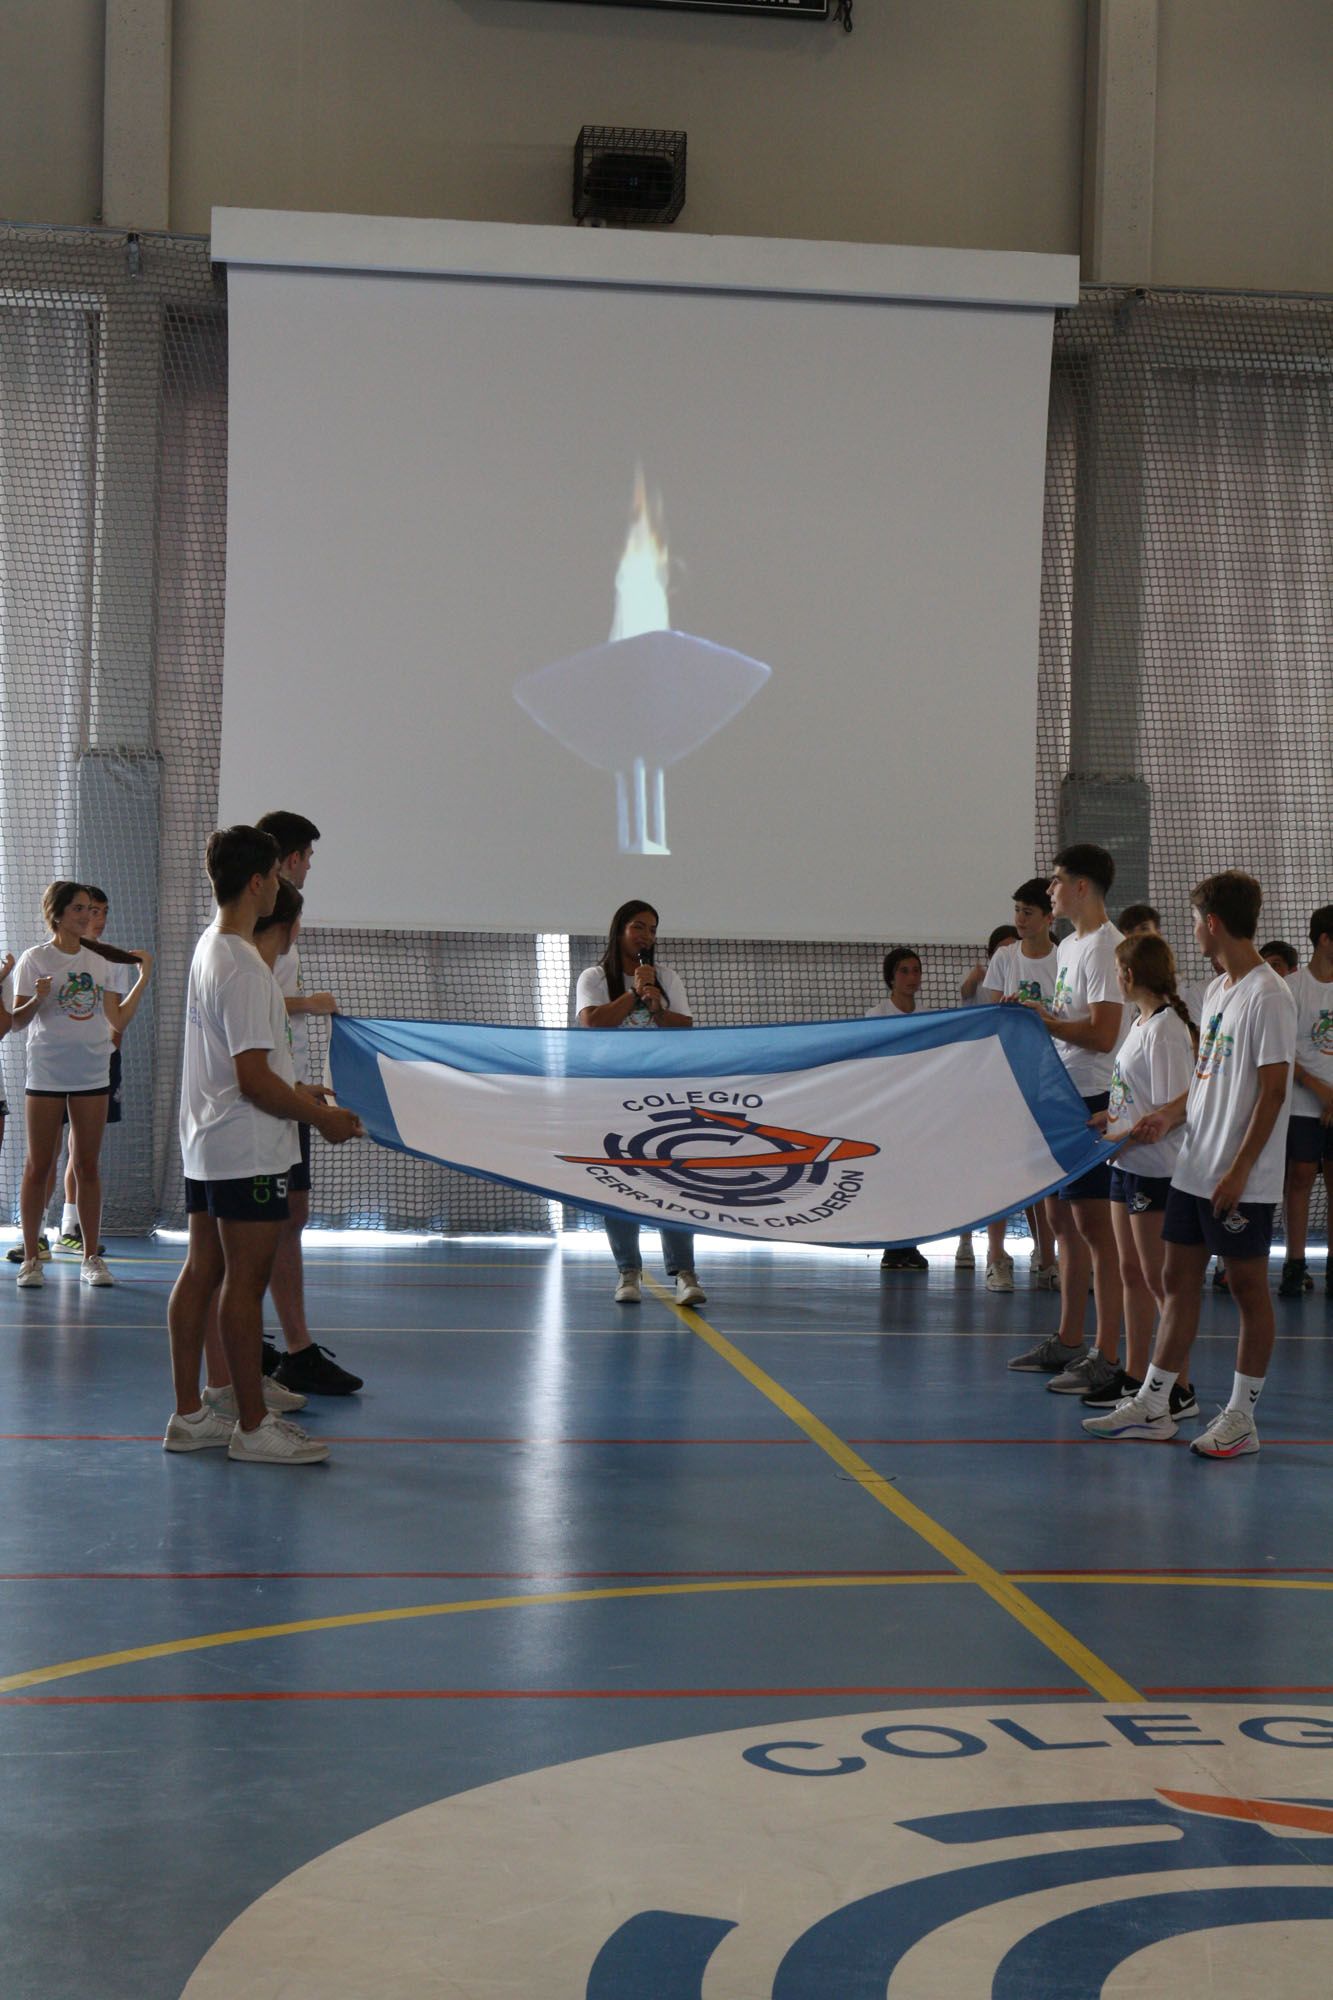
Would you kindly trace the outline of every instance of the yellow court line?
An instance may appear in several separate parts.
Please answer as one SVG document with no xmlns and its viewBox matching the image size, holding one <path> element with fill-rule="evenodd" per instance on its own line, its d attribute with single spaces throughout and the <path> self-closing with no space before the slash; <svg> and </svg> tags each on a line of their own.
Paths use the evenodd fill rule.
<svg viewBox="0 0 1333 2000">
<path fill-rule="evenodd" d="M 876 1576 L 841 1576 L 693 1581 L 672 1584 L 629 1586 L 566 1592 L 529 1593 L 485 1599 L 454 1601 L 327 1616 L 203 1634 L 53 1664 L 0 1678 L 0 1694 L 126 1665 L 224 1646 L 332 1630 L 467 1613 L 621 1600 L 758 1591 L 879 1587 L 960 1582 L 965 1579 L 926 1573 L 916 1575 L 899 1573 Z"/>
<path fill-rule="evenodd" d="M 973 1582 L 1096 1693 L 1117 1702 L 1141 1702 L 1144 1698 L 1134 1687 L 1012 1582 L 901 1493 L 792 1395 L 692 1309 L 677 1306 L 663 1286 L 645 1272 L 644 1281 L 655 1296 L 839 1466 L 875 1500 Z"/>
<path fill-rule="evenodd" d="M 532 1593 L 340 1614 L 208 1633 L 57 1663 L 0 1678 L 0 1694 L 136 1663 L 219 1647 L 338 1629 L 468 1613 L 634 1599 L 765 1591 L 957 1586 L 972 1580 L 962 1570 L 952 1574 L 905 1572 L 789 1578 L 699 1580 L 671 1584 L 611 1587 L 586 1591 Z M 1084 1573 L 1014 1572 L 1008 1581 L 1040 1584 L 1186 1586 L 1216 1589 L 1333 1590 L 1333 1580 Z"/>
</svg>

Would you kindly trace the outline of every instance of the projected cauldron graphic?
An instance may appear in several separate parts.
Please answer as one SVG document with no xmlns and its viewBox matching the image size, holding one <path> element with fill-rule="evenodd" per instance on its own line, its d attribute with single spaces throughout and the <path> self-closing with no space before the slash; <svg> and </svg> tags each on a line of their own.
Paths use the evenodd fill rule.
<svg viewBox="0 0 1333 2000">
<path fill-rule="evenodd" d="M 652 517 L 641 467 L 636 474 L 631 524 L 615 581 L 615 613 L 608 642 L 530 672 L 515 685 L 515 699 L 544 730 L 590 765 L 615 774 L 618 841 L 622 853 L 666 855 L 665 770 L 707 741 L 738 714 L 769 679 L 770 667 L 735 651 L 670 627 L 667 587 L 667 548 Z"/>
</svg>

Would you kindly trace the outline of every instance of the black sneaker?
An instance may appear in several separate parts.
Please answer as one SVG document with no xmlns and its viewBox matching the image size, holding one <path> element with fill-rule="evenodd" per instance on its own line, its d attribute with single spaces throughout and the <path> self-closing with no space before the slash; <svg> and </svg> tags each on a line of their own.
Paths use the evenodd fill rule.
<svg viewBox="0 0 1333 2000">
<path fill-rule="evenodd" d="M 332 1352 L 315 1342 L 307 1347 L 282 1356 L 274 1373 L 278 1381 L 291 1390 L 308 1395 L 349 1395 L 361 1390 L 363 1380 L 337 1365 L 332 1356 Z"/>
<path fill-rule="evenodd" d="M 1117 1367 L 1113 1379 L 1102 1388 L 1081 1396 L 1083 1406 L 1093 1409 L 1115 1409 L 1120 1401 L 1133 1396 L 1141 1386 L 1140 1379 L 1134 1377 L 1121 1368 Z"/>
<path fill-rule="evenodd" d="M 881 1269 L 887 1271 L 907 1272 L 912 1271 L 929 1271 L 929 1261 L 913 1246 L 885 1249 L 881 1259 Z"/>
<path fill-rule="evenodd" d="M 51 1260 L 51 1254 L 48 1235 L 43 1234 L 38 1236 L 38 1260 L 44 1263 Z M 21 1265 L 24 1261 L 24 1253 L 22 1241 L 6 1253 L 7 1261 Z"/>
<path fill-rule="evenodd" d="M 1173 1384 L 1169 1393 L 1169 1414 L 1175 1421 L 1197 1419 L 1200 1413 L 1194 1388 L 1189 1386 L 1183 1388 L 1178 1384 Z"/>
<path fill-rule="evenodd" d="M 274 1343 L 268 1340 L 263 1340 L 261 1350 L 261 1362 L 262 1372 L 265 1377 L 275 1376 L 281 1361 L 282 1356 Z"/>
<path fill-rule="evenodd" d="M 1284 1298 L 1301 1297 L 1307 1288 L 1308 1273 L 1305 1258 L 1286 1260 L 1283 1265 L 1278 1288 L 1278 1296 Z"/>
</svg>

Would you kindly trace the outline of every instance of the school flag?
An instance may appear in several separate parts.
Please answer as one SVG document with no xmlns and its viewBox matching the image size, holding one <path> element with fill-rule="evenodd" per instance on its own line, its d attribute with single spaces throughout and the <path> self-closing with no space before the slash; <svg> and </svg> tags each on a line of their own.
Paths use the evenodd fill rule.
<svg viewBox="0 0 1333 2000">
<path fill-rule="evenodd" d="M 379 1143 L 553 1199 L 657 1225 L 667 1223 L 754 1241 L 871 1247 L 924 1241 L 1012 1213 L 1109 1156 L 1041 1023 L 1020 1007 L 987 1006 L 916 1016 L 773 1026 L 646 1031 L 528 1028 L 334 1017 L 329 1062 L 333 1092 Z"/>
</svg>

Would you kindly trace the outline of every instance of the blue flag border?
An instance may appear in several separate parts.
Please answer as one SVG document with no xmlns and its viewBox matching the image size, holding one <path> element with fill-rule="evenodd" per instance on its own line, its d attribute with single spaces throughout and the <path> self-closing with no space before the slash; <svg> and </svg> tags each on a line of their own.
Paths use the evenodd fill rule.
<svg viewBox="0 0 1333 2000">
<path fill-rule="evenodd" d="M 437 1062 L 471 1074 L 639 1080 L 788 1072 L 879 1053 L 885 1057 L 999 1038 L 1012 1074 L 1052 1153 L 1064 1170 L 1060 1179 L 1028 1196 L 1029 1205 L 1081 1176 L 1117 1151 L 1088 1128 L 1086 1108 L 1044 1026 L 1023 1007 L 986 1005 L 911 1016 L 690 1029 L 679 1033 L 376 1019 L 339 1014 L 333 1017 L 328 1065 L 335 1098 L 356 1108 L 370 1138 L 390 1149 L 562 1205 L 624 1218 L 630 1210 L 566 1194 L 409 1148 L 399 1138 L 377 1060 Z M 950 1224 L 940 1237 L 982 1227 L 1015 1212 L 1010 1209 Z M 699 1227 L 705 1232 L 748 1242 L 761 1240 L 740 1229 Z M 898 1247 L 881 1236 L 837 1248 Z M 746 1043 L 745 1060 L 737 1065 L 736 1040 Z"/>
</svg>

